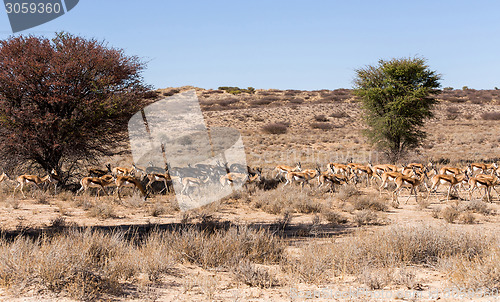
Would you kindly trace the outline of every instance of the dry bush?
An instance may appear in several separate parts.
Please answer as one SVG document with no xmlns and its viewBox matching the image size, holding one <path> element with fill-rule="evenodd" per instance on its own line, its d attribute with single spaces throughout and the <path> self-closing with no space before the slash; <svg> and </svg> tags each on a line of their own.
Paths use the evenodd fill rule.
<svg viewBox="0 0 500 302">
<path fill-rule="evenodd" d="M 275 190 L 264 191 L 260 190 L 256 191 L 252 198 L 252 207 L 262 209 L 264 212 L 277 215 L 294 210 L 301 213 L 317 213 L 321 212 L 323 205 L 313 197 L 316 192 L 306 186 L 301 190 L 299 185 L 290 185 L 286 187 L 281 187 Z"/>
<path fill-rule="evenodd" d="M 4 200 L 7 206 L 12 208 L 13 209 L 18 209 L 20 208 L 21 202 L 18 198 L 9 196 Z"/>
<path fill-rule="evenodd" d="M 428 199 L 424 198 L 421 198 L 417 200 L 418 209 L 421 210 L 423 210 L 427 208 L 431 205 L 431 203 Z"/>
<path fill-rule="evenodd" d="M 292 216 L 290 212 L 289 211 L 285 211 L 282 216 L 282 217 L 276 220 L 275 225 L 278 232 L 283 233 L 291 221 L 292 220 Z"/>
<path fill-rule="evenodd" d="M 20 237 L 13 242 L 2 241 L 0 245 L 0 276 L 5 286 L 15 286 L 22 290 L 34 284 L 38 284 L 49 290 L 56 292 L 66 291 L 72 297 L 82 300 L 95 300 L 103 293 L 119 293 L 118 279 L 120 276 L 119 272 L 113 270 L 108 267 L 109 260 L 121 253 L 125 252 L 126 245 L 118 235 L 105 235 L 87 231 L 85 232 L 75 232 L 51 238 L 46 237 L 34 241 Z M 12 266 L 12 262 L 17 264 Z"/>
<path fill-rule="evenodd" d="M 272 134 L 285 134 L 287 131 L 288 127 L 286 124 L 280 123 L 270 123 L 272 124 L 268 124 L 262 127 L 262 129 L 265 133 Z"/>
<path fill-rule="evenodd" d="M 68 201 L 73 200 L 74 196 L 74 194 L 70 191 L 62 190 L 64 191 L 60 191 L 57 195 L 57 199 L 58 199 L 65 202 Z"/>
<path fill-rule="evenodd" d="M 481 200 L 470 200 L 472 201 L 465 202 L 461 204 L 460 203 L 459 209 L 460 207 L 460 211 L 469 211 L 475 213 L 486 215 L 490 215 L 494 213 L 493 212 L 491 208 L 489 207 L 487 203 Z"/>
<path fill-rule="evenodd" d="M 401 268 L 400 268 L 395 272 L 393 282 L 397 285 L 401 285 L 406 286 L 407 289 L 414 289 L 417 284 L 418 284 L 416 276 L 416 272 L 415 268 L 409 267 L 403 267 Z"/>
<path fill-rule="evenodd" d="M 168 213 L 168 209 L 166 205 L 162 202 L 161 201 L 157 201 L 152 205 L 148 206 L 148 213 L 150 216 L 157 217 L 165 214 Z"/>
<path fill-rule="evenodd" d="M 454 255 L 451 257 L 440 259 L 438 266 L 440 270 L 445 272 L 449 282 L 455 286 L 468 289 L 476 290 L 485 295 L 497 295 L 500 290 L 500 248 L 499 248 L 498 242 L 482 254 L 475 257 L 464 257 L 460 255 Z M 471 297 L 472 298 L 478 297 L 478 295 Z"/>
<path fill-rule="evenodd" d="M 34 198 L 36 203 L 39 204 L 48 204 L 49 202 L 49 194 L 46 192 L 39 190 L 37 190 L 34 194 Z"/>
<path fill-rule="evenodd" d="M 323 115 L 316 115 L 314 116 L 314 120 L 317 122 L 327 122 L 329 121 L 327 117 L 326 116 L 322 114 Z"/>
<path fill-rule="evenodd" d="M 193 228 L 186 229 L 168 235 L 171 248 L 179 253 L 180 256 L 187 261 L 197 264 L 204 268 L 232 268 L 242 260 L 247 259 L 255 263 L 274 263 L 279 260 L 284 250 L 285 246 L 284 242 L 279 238 L 264 230 L 260 230 L 256 231 L 246 227 L 233 228 L 226 230 L 217 230 L 212 234 L 201 232 Z"/>
<path fill-rule="evenodd" d="M 481 114 L 481 118 L 484 120 L 500 120 L 500 112 L 486 112 Z"/>
<path fill-rule="evenodd" d="M 361 210 L 370 209 L 376 211 L 387 211 L 388 207 L 385 201 L 386 200 L 381 199 L 379 195 L 380 194 L 368 194 L 370 195 L 365 195 L 357 197 L 352 203 L 353 205 L 355 210 Z"/>
<path fill-rule="evenodd" d="M 332 244 L 329 249 L 336 252 L 331 254 L 333 258 L 333 267 L 336 274 L 349 274 L 358 275 L 368 266 L 380 268 L 389 267 L 399 267 L 423 264 L 430 265 L 435 265 L 439 259 L 457 256 L 469 259 L 487 254 L 494 239 L 475 232 L 469 232 L 459 228 L 453 228 L 444 226 L 426 225 L 411 226 L 407 225 L 394 225 L 387 228 L 371 232 L 360 231 L 354 238 L 356 240 L 348 240 Z"/>
<path fill-rule="evenodd" d="M 126 281 L 132 282 L 144 274 L 152 282 L 158 282 L 164 274 L 174 273 L 174 265 L 182 260 L 199 264 L 205 268 L 232 268 L 245 261 L 251 261 L 255 263 L 277 263 L 282 256 L 285 246 L 282 240 L 264 230 L 252 230 L 248 228 L 230 228 L 226 231 L 222 230 L 209 233 L 192 228 L 187 228 L 174 232 L 153 231 L 140 238 L 126 239 L 123 232 L 105 233 L 88 229 L 81 231 L 73 229 L 50 236 L 42 236 L 37 239 L 18 237 L 11 241 L 0 238 L 0 285 L 17 289 L 21 292 L 29 290 L 34 286 L 58 293 L 62 292 L 78 300 L 97 300 L 103 294 L 120 294 Z M 261 285 L 276 284 L 272 276 L 259 271 L 258 279 Z"/>
<path fill-rule="evenodd" d="M 343 201 L 347 201 L 350 197 L 358 195 L 362 194 L 361 193 L 354 185 L 349 185 L 351 184 L 347 185 L 341 186 L 337 193 L 335 194 L 337 198 L 338 198 Z"/>
<path fill-rule="evenodd" d="M 279 100 L 280 100 L 280 98 L 273 96 L 268 96 L 255 100 L 251 103 L 253 106 L 268 105 Z"/>
<path fill-rule="evenodd" d="M 460 112 L 459 108 L 455 106 L 450 106 L 446 108 L 446 111 L 450 114 L 459 114 Z"/>
<path fill-rule="evenodd" d="M 330 225 L 334 226 L 334 227 L 342 224 L 346 224 L 348 221 L 348 220 L 345 216 L 340 213 L 336 211 L 330 210 L 324 210 L 322 213 L 322 214 L 327 221 L 328 221 Z"/>
<path fill-rule="evenodd" d="M 290 99 L 289 102 L 292 104 L 300 104 L 304 103 L 304 99 L 300 98 L 292 98 L 294 99 Z"/>
<path fill-rule="evenodd" d="M 106 202 L 97 202 L 92 204 L 91 204 L 89 209 L 88 210 L 88 215 L 91 217 L 95 217 L 103 219 L 114 218 L 118 217 L 117 216 L 114 206 Z"/>
<path fill-rule="evenodd" d="M 280 285 L 280 283 L 276 276 L 267 268 L 259 267 L 247 260 L 244 260 L 234 267 L 232 271 L 238 281 L 242 282 L 248 285 L 253 287 L 268 288 Z"/>
<path fill-rule="evenodd" d="M 368 225 L 380 224 L 379 217 L 377 213 L 374 210 L 370 209 L 365 209 L 355 213 L 354 217 L 354 221 L 357 226 Z"/>
<path fill-rule="evenodd" d="M 319 213 L 322 211 L 323 207 L 322 203 L 316 200 L 305 194 L 301 194 L 297 196 L 296 195 L 291 205 L 297 212 L 302 213 L 308 214 L 311 213 Z"/>
<path fill-rule="evenodd" d="M 384 268 L 377 268 L 370 266 L 366 266 L 358 276 L 357 279 L 359 282 L 368 286 L 370 290 L 378 290 L 383 288 L 392 282 L 393 278 L 392 274 L 392 269 Z"/>
<path fill-rule="evenodd" d="M 311 122 L 311 127 L 314 129 L 329 130 L 333 128 L 333 125 L 331 123 L 323 122 L 313 122 L 312 124 Z"/>
<path fill-rule="evenodd" d="M 349 116 L 345 111 L 342 111 L 338 112 L 334 112 L 329 115 L 330 117 L 337 118 L 348 118 Z"/>
<path fill-rule="evenodd" d="M 459 216 L 459 212 L 453 207 L 446 207 L 441 210 L 441 216 L 445 221 L 449 223 L 453 223 L 458 217 Z"/>
<path fill-rule="evenodd" d="M 475 218 L 474 214 L 468 211 L 461 213 L 458 218 L 461 223 L 466 224 L 474 224 L 475 222 Z"/>
<path fill-rule="evenodd" d="M 281 268 L 291 277 L 296 277 L 302 282 L 318 284 L 329 280 L 332 274 L 332 254 L 331 246 L 327 245 L 322 245 L 315 243 L 311 243 L 302 248 L 300 256 L 287 255 L 285 259 L 280 264 Z"/>
</svg>

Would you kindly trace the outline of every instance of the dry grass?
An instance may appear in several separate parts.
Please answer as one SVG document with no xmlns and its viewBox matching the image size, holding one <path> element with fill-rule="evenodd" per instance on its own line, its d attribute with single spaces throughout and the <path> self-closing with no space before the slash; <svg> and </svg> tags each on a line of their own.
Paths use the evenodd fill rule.
<svg viewBox="0 0 500 302">
<path fill-rule="evenodd" d="M 276 280 L 270 272 L 256 267 L 253 263 L 278 263 L 284 250 L 284 244 L 280 239 L 263 230 L 257 231 L 242 227 L 208 233 L 192 228 L 188 228 L 172 232 L 153 231 L 142 239 L 128 240 L 122 232 L 105 233 L 88 229 L 83 231 L 71 230 L 52 236 L 44 236 L 34 240 L 22 237 L 18 237 L 12 241 L 0 239 L 0 278 L 2 286 L 17 289 L 21 292 L 34 287 L 55 292 L 64 292 L 72 297 L 82 300 L 96 300 L 104 294 L 118 295 L 123 291 L 123 282 L 136 280 L 140 274 L 145 274 L 150 282 L 157 282 L 166 274 L 173 273 L 175 264 L 181 261 L 188 261 L 206 268 L 228 268 L 244 274 L 245 282 L 264 287 L 276 285 Z"/>
<path fill-rule="evenodd" d="M 372 194 L 359 196 L 353 201 L 352 202 L 353 205 L 355 210 L 363 210 L 370 209 L 374 211 L 387 211 L 388 207 L 386 200 L 383 199 L 379 197 L 379 194 L 373 193 Z"/>
<path fill-rule="evenodd" d="M 500 120 L 500 112 L 486 112 L 482 114 L 481 113 L 481 118 L 485 120 Z"/>
<path fill-rule="evenodd" d="M 238 281 L 253 287 L 268 288 L 275 286 L 282 284 L 281 283 L 274 273 L 268 269 L 263 267 L 259 267 L 248 260 L 246 260 L 241 262 L 233 268 L 233 273 Z"/>
<path fill-rule="evenodd" d="M 272 134 L 285 134 L 287 131 L 288 127 L 286 124 L 280 123 L 270 123 L 272 124 L 268 124 L 262 127 L 262 129 L 265 133 Z"/>
<path fill-rule="evenodd" d="M 91 217 L 95 217 L 103 219 L 114 218 L 118 217 L 115 206 L 107 202 L 106 202 L 99 201 L 94 203 L 90 203 L 90 208 L 88 208 L 88 215 Z"/>
<path fill-rule="evenodd" d="M 299 213 L 320 213 L 323 209 L 323 204 L 318 199 L 318 194 L 322 194 L 319 191 L 307 185 L 302 189 L 297 185 L 292 184 L 285 187 L 280 187 L 274 190 L 263 191 L 261 190 L 256 191 L 252 198 L 252 206 L 255 208 L 259 208 L 268 213 L 278 215 L 286 212 L 295 211 Z"/>
<path fill-rule="evenodd" d="M 453 223 L 458 217 L 460 213 L 459 212 L 456 208 L 452 207 L 446 207 L 441 210 L 441 216 L 445 221 L 449 223 Z"/>
<path fill-rule="evenodd" d="M 426 225 L 411 226 L 405 225 L 394 225 L 385 229 L 372 232 L 359 231 L 352 239 L 322 245 L 311 243 L 303 248 L 303 253 L 298 257 L 289 256 L 282 266 L 288 272 L 293 275 L 299 276 L 302 281 L 312 283 L 320 283 L 333 276 L 343 276 L 348 275 L 357 276 L 358 281 L 368 286 L 372 289 L 380 289 L 389 284 L 407 285 L 411 289 L 416 283 L 415 271 L 410 266 L 421 265 L 439 265 L 440 269 L 447 274 L 453 283 L 470 286 L 474 288 L 487 287 L 491 289 L 500 287 L 499 278 L 499 257 L 498 238 L 467 231 L 461 229 L 442 226 Z M 479 279 L 473 279 L 475 274 Z"/>
</svg>

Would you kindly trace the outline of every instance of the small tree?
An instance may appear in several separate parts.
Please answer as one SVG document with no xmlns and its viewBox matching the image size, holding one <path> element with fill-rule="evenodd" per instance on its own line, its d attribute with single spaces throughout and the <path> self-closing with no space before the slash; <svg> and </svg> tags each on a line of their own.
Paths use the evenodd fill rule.
<svg viewBox="0 0 500 302">
<path fill-rule="evenodd" d="M 59 32 L 54 39 L 20 36 L 0 41 L 0 155 L 3 165 L 26 167 L 22 164 L 37 164 L 46 171 L 53 169 L 60 172 L 63 162 L 67 163 L 70 170 L 78 160 L 88 162 L 100 156 L 113 154 L 125 135 L 127 119 L 143 106 L 145 101 L 142 97 L 149 89 L 143 83 L 140 73 L 145 65 L 136 57 L 126 56 L 122 50 L 108 47 L 104 42 L 86 39 Z"/>
<path fill-rule="evenodd" d="M 354 81 L 354 93 L 361 98 L 366 115 L 366 121 L 369 128 L 365 132 L 371 143 L 388 155 L 390 161 L 394 162 L 401 158 L 408 150 L 418 147 L 425 135 L 421 128 L 426 118 L 432 117 L 432 109 L 436 101 L 435 96 L 438 92 L 440 75 L 429 69 L 423 58 L 401 58 L 403 59 L 380 60 L 377 66 L 369 66 L 356 70 L 356 77 Z"/>
</svg>

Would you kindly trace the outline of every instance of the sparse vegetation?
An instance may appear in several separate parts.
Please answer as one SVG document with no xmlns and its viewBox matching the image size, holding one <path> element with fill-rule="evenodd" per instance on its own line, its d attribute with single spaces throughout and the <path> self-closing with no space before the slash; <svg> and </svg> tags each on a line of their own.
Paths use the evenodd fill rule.
<svg viewBox="0 0 500 302">
<path fill-rule="evenodd" d="M 286 133 L 288 129 L 288 125 L 287 125 L 283 123 L 273 123 L 263 126 L 262 128 L 265 133 L 272 134 L 284 134 Z"/>
<path fill-rule="evenodd" d="M 481 118 L 484 120 L 500 120 L 500 112 L 486 112 L 481 114 Z"/>
</svg>

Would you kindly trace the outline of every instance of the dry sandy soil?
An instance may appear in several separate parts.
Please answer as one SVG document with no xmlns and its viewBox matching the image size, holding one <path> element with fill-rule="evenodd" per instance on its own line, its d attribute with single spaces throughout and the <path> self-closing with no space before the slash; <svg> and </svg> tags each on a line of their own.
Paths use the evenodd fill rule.
<svg viewBox="0 0 500 302">
<path fill-rule="evenodd" d="M 273 167 L 278 164 L 292 165 L 299 160 L 304 168 L 315 168 L 318 163 L 324 168 L 329 161 L 346 162 L 350 157 L 359 162 L 383 162 L 382 155 L 372 150 L 361 133 L 363 128 L 362 113 L 358 102 L 350 96 L 333 101 L 322 99 L 327 92 L 281 91 L 257 91 L 255 95 L 247 94 L 234 95 L 197 89 L 208 126 L 234 127 L 242 133 L 249 165 L 264 167 L 264 175 L 270 177 Z M 127 300 L 176 301 L 275 301 L 308 300 L 313 295 L 324 297 L 317 301 L 332 301 L 336 294 L 346 294 L 341 301 L 388 301 L 390 296 L 379 299 L 382 294 L 404 296 L 394 300 L 450 301 L 461 300 L 447 296 L 446 289 L 453 286 L 448 275 L 431 266 L 414 266 L 416 286 L 412 288 L 399 284 L 389 284 L 379 290 L 373 291 L 356 276 L 340 275 L 318 282 L 307 283 L 282 272 L 278 267 L 268 266 L 280 280 L 280 285 L 269 288 L 251 287 L 235 279 L 233 273 L 223 270 L 207 270 L 191 263 L 179 263 L 176 268 L 176 274 L 164 275 L 160 283 L 150 284 L 144 280 L 138 280 L 139 292 L 106 298 L 115 301 Z M 420 192 L 418 204 L 413 197 L 405 204 L 408 191 L 404 191 L 398 207 L 385 193 L 382 199 L 388 209 L 377 213 L 376 222 L 356 224 L 356 211 L 345 207 L 338 193 L 332 195 L 324 190 L 313 188 L 310 197 L 324 209 L 332 208 L 346 216 L 347 222 L 339 226 L 332 226 L 321 211 L 309 213 L 294 209 L 284 237 L 288 245 L 287 252 L 300 254 L 303 247 L 315 242 L 319 244 L 355 240 L 360 232 L 374 232 L 396 225 L 420 225 L 451 226 L 483 234 L 496 234 L 500 229 L 498 213 L 500 202 L 495 193 L 493 203 L 487 205 L 490 214 L 472 213 L 474 222 L 468 223 L 458 217 L 451 225 L 442 218 L 442 209 L 465 204 L 464 199 L 443 200 L 443 189 L 427 203 L 421 203 L 428 193 Z M 43 194 L 34 198 L 10 197 L 13 184 L 3 183 L 1 187 L 0 228 L 6 232 L 50 227 L 62 217 L 66 225 L 91 226 L 129 226 L 151 224 L 165 225 L 179 223 L 185 215 L 177 210 L 173 195 L 156 196 L 145 202 L 138 196 L 127 197 L 121 202 L 113 197 L 75 197 L 71 192 L 62 192 L 57 195 Z M 431 160 L 447 160 L 456 165 L 463 165 L 462 160 L 491 160 L 499 157 L 500 121 L 483 119 L 484 112 L 500 112 L 496 96 L 483 102 L 473 102 L 460 95 L 460 101 L 441 100 L 435 110 L 435 117 L 426 123 L 424 129 L 429 135 L 422 147 L 408 159 L 425 163 Z M 266 211 L 256 203 L 269 197 L 259 189 L 232 196 L 202 209 L 191 211 L 191 217 L 207 212 L 220 221 L 230 221 L 237 224 L 270 225 L 283 217 L 283 212 Z M 62 294 L 32 291 L 17 292 L 14 288 L 0 289 L 0 301 L 73 301 Z M 261 129 L 264 125 L 278 122 L 289 124 L 286 134 L 268 134 Z M 378 189 L 360 184 L 359 188 L 363 196 L 378 196 Z M 102 160 L 117 165 L 131 165 L 130 156 Z M 321 122 L 329 124 L 328 129 L 314 129 L 312 125 L 320 114 L 327 118 Z M 289 193 L 280 183 L 273 196 L 278 200 Z M 274 96 L 270 103 L 256 105 L 254 101 Z M 365 292 L 360 296 L 348 296 L 356 290 Z M 233 99 L 229 105 L 218 105 L 226 99 Z M 168 95 L 172 88 L 159 91 Z M 460 197 L 469 197 L 462 190 Z"/>
</svg>

